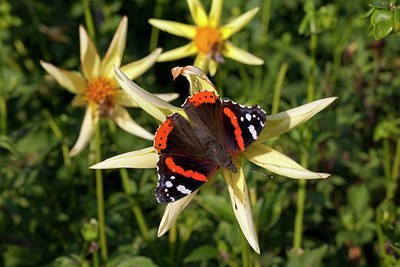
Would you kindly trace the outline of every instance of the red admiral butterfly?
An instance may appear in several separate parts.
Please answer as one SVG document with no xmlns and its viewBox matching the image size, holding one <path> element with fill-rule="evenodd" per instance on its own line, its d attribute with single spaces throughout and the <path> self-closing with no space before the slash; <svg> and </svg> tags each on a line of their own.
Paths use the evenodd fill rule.
<svg viewBox="0 0 400 267">
<path fill-rule="evenodd" d="M 165 121 L 160 125 L 155 134 L 154 145 L 159 155 L 157 166 L 158 182 L 155 191 L 156 200 L 160 203 L 167 203 L 176 201 L 196 190 L 222 167 L 230 170 L 236 173 L 238 171 L 231 158 L 237 155 L 258 138 L 265 125 L 266 117 L 266 112 L 257 105 L 249 107 L 238 104 L 230 100 L 223 100 L 213 92 L 207 91 L 201 91 L 188 98 L 182 106 L 187 114 L 189 121 L 179 114 L 175 113 L 167 117 Z"/>
</svg>

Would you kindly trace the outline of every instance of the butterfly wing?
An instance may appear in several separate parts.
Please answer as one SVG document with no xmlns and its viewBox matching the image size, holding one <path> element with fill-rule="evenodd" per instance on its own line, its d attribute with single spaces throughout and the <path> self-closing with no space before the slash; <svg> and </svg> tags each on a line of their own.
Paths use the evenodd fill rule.
<svg viewBox="0 0 400 267">
<path fill-rule="evenodd" d="M 205 147 L 196 135 L 192 127 L 188 121 L 178 113 L 174 113 L 163 122 L 158 129 L 155 136 L 154 145 L 160 155 L 157 165 L 158 183 L 155 192 L 156 198 L 158 202 L 163 203 L 173 202 L 186 196 L 197 189 L 209 179 L 219 168 L 217 164 L 211 160 L 205 152 Z"/>
</svg>

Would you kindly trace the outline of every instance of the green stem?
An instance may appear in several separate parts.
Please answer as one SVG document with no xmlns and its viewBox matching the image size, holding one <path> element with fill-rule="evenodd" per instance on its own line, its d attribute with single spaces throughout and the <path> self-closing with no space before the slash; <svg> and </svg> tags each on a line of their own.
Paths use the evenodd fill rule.
<svg viewBox="0 0 400 267">
<path fill-rule="evenodd" d="M 177 243 L 177 223 L 175 222 L 172 226 L 169 231 L 169 243 L 170 261 L 170 266 L 175 266 L 176 264 L 176 256 L 175 258 Z"/>
<path fill-rule="evenodd" d="M 271 114 L 273 114 L 277 113 L 279 109 L 279 105 L 281 96 L 281 91 L 285 77 L 288 66 L 287 62 L 283 62 L 280 68 L 277 79 L 275 85 L 274 90 L 273 101 L 272 105 Z"/>
<path fill-rule="evenodd" d="M 387 190 L 387 199 L 391 200 L 394 197 L 397 186 L 397 181 L 396 181 L 398 177 L 400 169 L 400 138 L 398 138 L 396 142 L 396 149 L 391 172 L 388 183 Z M 387 160 L 389 163 L 387 164 L 390 164 L 389 160 L 385 159 L 385 163 Z"/>
<path fill-rule="evenodd" d="M 127 170 L 125 169 L 120 169 L 120 173 L 122 180 L 124 190 L 127 195 L 128 196 L 132 211 L 134 215 L 140 231 L 142 235 L 144 240 L 149 244 L 150 244 L 150 235 L 146 222 L 144 218 L 143 213 L 140 207 L 133 197 L 133 191 L 130 185 L 130 182 Z"/>
<path fill-rule="evenodd" d="M 241 240 L 242 254 L 242 266 L 245 267 L 249 267 L 251 266 L 250 259 L 250 254 L 249 245 L 246 238 L 240 229 Z"/>
<path fill-rule="evenodd" d="M 0 97 L 0 135 L 5 135 L 7 130 L 7 103 L 5 99 L 1 94 Z"/>
<path fill-rule="evenodd" d="M 302 247 L 301 249 L 302 244 L 303 226 L 304 210 L 306 193 L 306 180 L 299 180 L 298 184 L 297 203 L 297 208 L 295 218 L 294 233 L 293 246 L 293 250 L 295 254 L 296 255 L 300 255 L 302 252 Z M 306 151 L 307 150 L 302 150 L 301 159 L 301 165 L 305 168 L 309 167 L 308 166 L 308 155 Z"/>
<path fill-rule="evenodd" d="M 308 81 L 307 94 L 308 102 L 312 102 L 315 98 L 315 78 L 316 58 L 317 38 L 317 34 L 311 34 L 310 43 L 310 67 L 308 77 Z"/>
<path fill-rule="evenodd" d="M 102 258 L 104 263 L 106 263 L 108 258 L 107 245 L 105 230 L 105 222 L 104 203 L 103 182 L 103 178 L 101 169 L 95 169 L 96 185 L 97 207 L 98 218 L 99 224 L 100 242 L 100 246 Z M 96 127 L 94 140 L 95 144 L 95 162 L 101 162 L 101 146 L 100 127 L 99 123 Z"/>
<path fill-rule="evenodd" d="M 83 7 L 84 11 L 84 15 L 85 19 L 86 27 L 88 31 L 88 33 L 94 43 L 96 42 L 96 37 L 94 25 L 90 8 L 90 0 L 82 0 Z"/>
<path fill-rule="evenodd" d="M 94 267 L 98 267 L 100 266 L 99 263 L 98 255 L 98 251 L 96 250 L 97 251 L 93 252 L 93 257 L 92 255 L 93 263 Z"/>
<path fill-rule="evenodd" d="M 150 52 L 157 48 L 158 42 L 159 33 L 159 29 L 155 27 L 152 27 L 150 38 L 149 51 Z M 162 17 L 163 5 L 164 0 L 157 0 L 154 12 L 154 18 L 160 18 Z"/>
<path fill-rule="evenodd" d="M 386 185 L 386 198 L 389 198 L 390 193 L 391 181 L 391 176 L 390 172 L 391 167 L 390 149 L 389 139 L 385 139 L 387 138 L 383 139 L 383 163 L 384 175 L 387 182 Z"/>
</svg>

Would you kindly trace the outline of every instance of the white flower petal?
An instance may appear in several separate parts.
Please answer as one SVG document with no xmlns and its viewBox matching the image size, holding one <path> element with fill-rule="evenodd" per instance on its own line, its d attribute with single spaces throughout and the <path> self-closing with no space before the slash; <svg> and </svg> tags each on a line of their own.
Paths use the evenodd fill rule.
<svg viewBox="0 0 400 267">
<path fill-rule="evenodd" d="M 89 168 L 94 169 L 105 169 L 126 168 L 155 168 L 158 160 L 158 155 L 156 149 L 153 147 L 149 147 L 140 150 L 124 153 L 105 160 L 94 165 Z"/>
<path fill-rule="evenodd" d="M 273 149 L 262 144 L 254 143 L 249 146 L 243 154 L 245 158 L 257 165 L 277 174 L 291 178 L 298 179 L 315 179 L 326 178 L 330 176 L 330 174 L 313 172 L 306 169 L 292 159 L 281 153 Z"/>
<path fill-rule="evenodd" d="M 220 21 L 222 10 L 223 4 L 223 0 L 213 0 L 212 2 L 210 11 L 209 16 L 209 26 L 214 28 L 218 28 Z"/>
<path fill-rule="evenodd" d="M 197 193 L 198 189 L 187 196 L 181 199 L 174 202 L 168 204 L 166 208 L 162 219 L 160 223 L 157 235 L 159 237 L 166 233 L 172 226 L 175 222 L 178 216 L 194 197 Z"/>
<path fill-rule="evenodd" d="M 196 27 L 192 25 L 189 25 L 177 22 L 165 20 L 155 19 L 149 19 L 149 23 L 153 26 L 161 30 L 177 36 L 183 37 L 189 39 L 193 39 L 196 35 Z"/>
<path fill-rule="evenodd" d="M 133 80 L 140 76 L 144 73 L 151 67 L 152 67 L 157 60 L 162 51 L 162 49 L 160 48 L 156 48 L 152 53 L 145 57 L 141 59 L 127 64 L 121 67 L 121 71 L 125 73 L 126 76 Z"/>
<path fill-rule="evenodd" d="M 140 106 L 135 102 L 121 89 L 116 89 L 115 94 L 115 102 L 119 105 L 126 107 L 133 107 L 137 108 Z M 153 94 L 156 96 L 162 99 L 167 102 L 173 101 L 179 97 L 179 94 L 175 93 L 161 93 L 159 94 Z"/>
<path fill-rule="evenodd" d="M 223 55 L 228 58 L 235 60 L 244 64 L 253 65 L 261 65 L 265 62 L 263 60 L 257 57 L 246 51 L 235 46 L 230 42 L 226 40 L 225 45 L 223 52 Z"/>
<path fill-rule="evenodd" d="M 100 60 L 98 53 L 95 46 L 83 26 L 79 26 L 80 40 L 80 51 L 81 65 L 82 71 L 85 77 L 89 81 L 99 76 Z"/>
<path fill-rule="evenodd" d="M 245 25 L 247 25 L 256 14 L 259 10 L 259 9 L 260 8 L 256 7 L 234 19 L 229 23 L 221 27 L 220 30 L 223 40 L 225 40 L 232 36 L 234 34 L 241 30 Z"/>
<path fill-rule="evenodd" d="M 113 111 L 112 116 L 112 118 L 117 125 L 124 130 L 132 134 L 147 140 L 152 140 L 154 139 L 154 135 L 142 127 L 133 120 L 126 109 L 120 106 L 116 106 Z"/>
<path fill-rule="evenodd" d="M 312 102 L 289 110 L 268 116 L 266 120 L 266 125 L 256 142 L 260 143 L 278 136 L 294 128 L 303 123 L 325 108 L 334 101 L 338 97 L 329 97 Z"/>
<path fill-rule="evenodd" d="M 141 88 L 136 84 L 129 79 L 119 68 L 115 67 L 115 72 L 117 81 L 127 94 L 131 97 L 133 101 L 137 103 L 142 109 L 155 118 L 160 121 L 164 121 L 165 117 L 175 112 L 178 112 L 186 116 L 184 111 L 180 108 L 175 107 L 167 102 Z"/>
<path fill-rule="evenodd" d="M 183 67 L 176 67 L 171 70 L 173 78 L 175 79 L 178 75 L 181 75 L 187 78 L 189 82 L 190 86 L 190 93 L 192 96 L 195 92 L 204 90 L 208 91 L 212 91 L 218 94 L 215 87 L 212 82 L 208 79 L 207 75 L 200 69 L 198 67 L 192 66 L 187 66 Z"/>
<path fill-rule="evenodd" d="M 84 95 L 76 95 L 71 102 L 71 106 L 75 107 L 84 106 L 88 104 L 87 100 L 82 96 Z"/>
<path fill-rule="evenodd" d="M 231 199 L 232 208 L 241 229 L 244 235 L 252 248 L 260 255 L 260 251 L 258 243 L 257 236 L 254 225 L 250 202 L 245 178 L 244 175 L 243 170 L 240 166 L 238 173 L 234 173 L 226 169 L 223 169 L 223 175 L 228 187 L 228 189 Z"/>
<path fill-rule="evenodd" d="M 122 59 L 125 48 L 126 42 L 128 17 L 124 16 L 121 21 L 115 33 L 107 52 L 104 58 L 101 63 L 100 70 L 101 76 L 110 79 L 114 76 L 113 69 L 114 65 L 120 67 Z"/>
<path fill-rule="evenodd" d="M 69 153 L 71 157 L 72 157 L 80 153 L 85 147 L 89 142 L 92 136 L 96 126 L 98 122 L 99 117 L 98 112 L 95 105 L 91 105 L 89 104 L 85 113 L 85 114 L 79 135 L 78 139 L 74 146 Z"/>
<path fill-rule="evenodd" d="M 75 94 L 78 93 L 83 93 L 86 89 L 86 84 L 85 80 L 79 72 L 73 71 L 68 71 L 64 69 L 60 68 L 57 67 L 52 64 L 42 61 L 40 61 L 40 63 L 45 70 L 53 77 L 54 77 L 59 84 L 70 92 Z"/>
<path fill-rule="evenodd" d="M 160 62 L 171 61 L 187 57 L 195 54 L 199 51 L 198 50 L 196 46 L 193 42 L 190 42 L 189 44 L 170 50 L 163 53 L 158 57 L 157 61 Z"/>
<path fill-rule="evenodd" d="M 187 3 L 189 7 L 192 17 L 196 25 L 200 27 L 208 26 L 208 18 L 201 1 L 197 0 L 187 0 Z"/>
</svg>

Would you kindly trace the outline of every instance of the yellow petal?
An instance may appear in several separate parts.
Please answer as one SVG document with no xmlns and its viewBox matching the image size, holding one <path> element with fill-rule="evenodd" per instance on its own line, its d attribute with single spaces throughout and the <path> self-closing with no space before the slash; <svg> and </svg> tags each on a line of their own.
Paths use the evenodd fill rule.
<svg viewBox="0 0 400 267">
<path fill-rule="evenodd" d="M 250 53 L 235 46 L 230 42 L 226 40 L 223 52 L 224 56 L 232 59 L 245 64 L 252 65 L 261 65 L 265 62 L 263 60 L 255 56 Z"/>
<path fill-rule="evenodd" d="M 124 16 L 121 21 L 113 38 L 106 54 L 101 64 L 100 69 L 100 76 L 110 79 L 114 76 L 113 67 L 114 65 L 120 67 L 122 59 L 125 48 L 126 42 L 127 30 L 127 26 L 128 20 L 126 16 Z"/>
<path fill-rule="evenodd" d="M 84 75 L 87 80 L 91 80 L 99 76 L 100 59 L 95 46 L 94 45 L 83 26 L 79 26 L 80 36 L 80 52 L 81 64 L 82 70 Z"/>
<path fill-rule="evenodd" d="M 209 16 L 209 26 L 215 28 L 219 27 L 220 21 L 222 10 L 223 4 L 223 0 L 213 0 L 212 2 L 210 11 Z"/>
<path fill-rule="evenodd" d="M 71 157 L 72 157 L 80 153 L 85 147 L 89 142 L 92 136 L 99 119 L 98 113 L 95 105 L 88 105 L 83 121 L 79 135 L 78 139 L 74 146 L 69 153 Z"/>
<path fill-rule="evenodd" d="M 76 95 L 73 99 L 71 103 L 71 106 L 76 107 L 78 107 L 87 105 L 87 100 L 82 96 L 84 95 Z"/>
<path fill-rule="evenodd" d="M 175 222 L 178 216 L 182 211 L 190 202 L 194 197 L 197 193 L 198 189 L 187 196 L 179 200 L 172 203 L 169 203 L 166 208 L 162 219 L 160 223 L 157 235 L 159 237 L 161 236 L 169 230 Z"/>
<path fill-rule="evenodd" d="M 209 60 L 209 65 L 208 67 L 210 76 L 214 76 L 217 70 L 218 64 L 218 62 L 212 59 Z"/>
<path fill-rule="evenodd" d="M 124 91 L 120 89 L 116 89 L 115 96 L 115 102 L 119 105 L 126 107 L 134 107 L 138 108 L 140 106 L 130 98 Z M 179 94 L 175 93 L 166 93 L 162 94 L 153 94 L 156 96 L 162 99 L 167 102 L 169 102 L 178 98 L 179 96 Z"/>
<path fill-rule="evenodd" d="M 207 26 L 208 26 L 208 18 L 206 13 L 202 4 L 199 0 L 187 0 L 187 4 L 188 4 L 191 15 L 196 25 L 200 27 Z"/>
<path fill-rule="evenodd" d="M 126 76 L 133 80 L 140 76 L 145 72 L 151 67 L 152 67 L 161 53 L 163 49 L 157 48 L 152 53 L 145 57 L 141 59 L 127 64 L 121 67 L 121 71 L 125 73 Z"/>
<path fill-rule="evenodd" d="M 184 67 L 176 67 L 171 70 L 174 79 L 179 75 L 181 75 L 187 78 L 189 82 L 190 86 L 190 93 L 192 96 L 195 92 L 204 90 L 207 91 L 212 91 L 216 93 L 217 93 L 216 89 L 212 82 L 208 79 L 207 75 L 200 69 L 194 66 L 186 66 Z"/>
<path fill-rule="evenodd" d="M 156 149 L 153 147 L 149 147 L 140 150 L 124 153 L 105 160 L 94 165 L 89 168 L 94 169 L 104 169 L 125 168 L 155 168 L 158 160 L 158 155 Z"/>
<path fill-rule="evenodd" d="M 227 185 L 231 200 L 232 208 L 234 212 L 235 216 L 244 235 L 252 248 L 259 254 L 260 254 L 256 231 L 255 230 L 251 208 L 246 182 L 242 168 L 240 166 L 238 173 L 234 173 L 226 169 L 223 169 L 223 175 Z"/>
<path fill-rule="evenodd" d="M 52 76 L 53 76 L 60 85 L 72 93 L 77 94 L 75 93 L 80 93 L 84 92 L 86 88 L 86 84 L 84 79 L 80 73 L 78 72 L 73 71 L 69 71 L 56 67 L 52 64 L 42 61 L 40 61 L 40 63 L 45 70 Z"/>
<path fill-rule="evenodd" d="M 208 73 L 208 69 L 209 57 L 205 54 L 200 52 L 196 57 L 193 65 L 201 69 L 204 73 Z"/>
<path fill-rule="evenodd" d="M 147 140 L 152 140 L 154 139 L 154 135 L 142 127 L 133 120 L 130 115 L 126 109 L 120 106 L 116 106 L 113 111 L 112 116 L 112 118 L 117 125 L 124 130 L 132 134 Z"/>
<path fill-rule="evenodd" d="M 264 129 L 257 140 L 260 143 L 272 138 L 276 137 L 294 128 L 303 123 L 309 119 L 322 110 L 334 101 L 338 97 L 329 97 L 312 102 L 289 110 L 268 116 L 266 120 L 266 125 Z"/>
<path fill-rule="evenodd" d="M 229 23 L 221 27 L 220 30 L 222 37 L 223 40 L 225 40 L 242 29 L 245 25 L 247 25 L 256 14 L 259 10 L 259 8 L 257 7 L 250 10 L 238 17 L 233 20 Z"/>
<path fill-rule="evenodd" d="M 273 149 L 262 144 L 254 143 L 246 149 L 246 153 L 243 153 L 244 157 L 257 165 L 277 174 L 291 178 L 300 179 L 313 179 L 326 178 L 330 176 L 330 174 L 313 172 L 306 169 L 292 159 L 281 153 Z"/>
<path fill-rule="evenodd" d="M 185 112 L 180 108 L 175 107 L 167 102 L 141 88 L 136 84 L 129 79 L 119 68 L 116 67 L 114 68 L 115 72 L 117 81 L 124 90 L 132 99 L 135 102 L 145 111 L 150 115 L 160 121 L 164 121 L 165 117 L 175 112 L 178 112 L 185 116 Z"/>
<path fill-rule="evenodd" d="M 149 23 L 153 26 L 161 30 L 177 36 L 183 37 L 189 39 L 193 39 L 196 35 L 196 27 L 192 25 L 189 25 L 177 22 L 165 20 L 155 19 L 149 19 Z"/>
<path fill-rule="evenodd" d="M 195 54 L 199 51 L 198 50 L 196 46 L 193 42 L 190 42 L 190 43 L 184 46 L 173 49 L 165 52 L 160 55 L 157 60 L 159 62 L 171 61 L 179 59 L 190 56 Z"/>
</svg>

